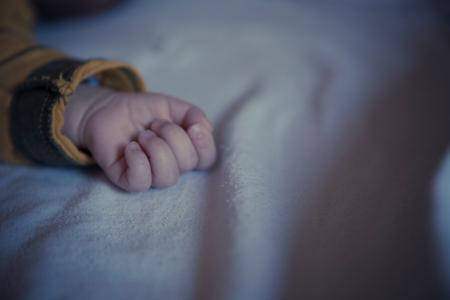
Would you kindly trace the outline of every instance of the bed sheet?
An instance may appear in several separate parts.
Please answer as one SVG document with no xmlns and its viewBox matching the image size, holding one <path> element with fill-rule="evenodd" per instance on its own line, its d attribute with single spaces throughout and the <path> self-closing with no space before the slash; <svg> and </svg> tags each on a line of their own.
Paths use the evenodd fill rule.
<svg viewBox="0 0 450 300">
<path fill-rule="evenodd" d="M 450 67 L 448 24 L 431 1 L 166 1 L 132 1 L 100 16 L 38 26 L 38 39 L 78 57 L 102 57 L 127 61 L 141 72 L 152 90 L 168 93 L 200 105 L 213 120 L 220 158 L 211 172 L 192 172 L 181 177 L 176 187 L 130 195 L 113 187 L 97 169 L 61 169 L 0 165 L 0 298 L 41 299 L 432 299 L 445 296 L 445 290 L 450 284 L 450 158 L 445 159 L 450 137 L 449 73 Z"/>
</svg>

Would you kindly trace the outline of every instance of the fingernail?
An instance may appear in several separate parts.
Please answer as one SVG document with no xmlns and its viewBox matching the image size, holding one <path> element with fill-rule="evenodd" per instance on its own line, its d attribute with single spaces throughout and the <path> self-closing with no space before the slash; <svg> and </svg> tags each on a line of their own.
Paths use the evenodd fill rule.
<svg viewBox="0 0 450 300">
<path fill-rule="evenodd" d="M 140 149 L 140 148 L 138 144 L 137 143 L 133 141 L 133 142 L 130 143 L 128 147 L 129 147 L 130 150 L 135 151 L 141 150 Z"/>
<path fill-rule="evenodd" d="M 151 126 L 150 126 L 152 130 L 156 130 L 156 132 L 159 128 L 164 122 L 164 121 L 160 119 L 158 119 L 154 120 L 151 124 Z"/>
<path fill-rule="evenodd" d="M 191 126 L 188 131 L 193 137 L 197 139 L 201 139 L 203 136 L 203 130 L 201 125 L 199 124 L 195 124 Z"/>
<path fill-rule="evenodd" d="M 155 135 L 154 133 L 148 130 L 145 130 L 145 131 L 141 133 L 141 138 L 145 141 L 147 141 L 153 138 Z"/>
</svg>

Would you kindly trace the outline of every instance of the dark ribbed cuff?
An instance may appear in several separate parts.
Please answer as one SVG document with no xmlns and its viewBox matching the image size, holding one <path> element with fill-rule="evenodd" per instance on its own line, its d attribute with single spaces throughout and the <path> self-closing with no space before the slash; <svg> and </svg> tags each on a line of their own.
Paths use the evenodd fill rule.
<svg viewBox="0 0 450 300">
<path fill-rule="evenodd" d="M 59 145 L 55 142 L 52 132 L 52 108 L 60 101 L 62 101 L 62 95 L 59 88 L 55 82 L 59 80 L 70 81 L 75 70 L 85 63 L 84 62 L 71 59 L 64 59 L 49 63 L 33 72 L 21 86 L 17 88 L 14 94 L 11 109 L 11 135 L 15 148 L 23 155 L 30 160 L 39 163 L 57 166 L 67 166 L 76 165 L 77 162 L 70 158 Z"/>
</svg>

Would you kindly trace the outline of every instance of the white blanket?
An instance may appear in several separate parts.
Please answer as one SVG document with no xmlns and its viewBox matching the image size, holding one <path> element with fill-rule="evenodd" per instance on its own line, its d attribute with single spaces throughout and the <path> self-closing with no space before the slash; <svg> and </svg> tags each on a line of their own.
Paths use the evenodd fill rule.
<svg viewBox="0 0 450 300">
<path fill-rule="evenodd" d="M 98 170 L 61 169 L 0 165 L 0 298 L 47 299 L 426 299 L 442 297 L 446 286 L 450 286 L 450 161 L 445 168 L 444 159 L 450 137 L 449 81 L 450 59 L 449 36 L 444 15 L 440 15 L 430 1 L 290 1 L 241 0 L 213 1 L 153 1 L 137 0 L 100 16 L 39 26 L 38 35 L 40 41 L 79 57 L 100 57 L 125 60 L 140 70 L 152 90 L 171 94 L 200 105 L 213 120 L 221 159 L 212 171 L 184 174 L 175 187 L 131 195 L 114 188 Z"/>
</svg>

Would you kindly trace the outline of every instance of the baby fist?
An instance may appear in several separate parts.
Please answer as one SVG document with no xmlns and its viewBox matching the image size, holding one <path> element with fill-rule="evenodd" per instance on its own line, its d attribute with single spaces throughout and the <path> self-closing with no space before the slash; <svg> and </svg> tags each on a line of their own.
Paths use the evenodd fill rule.
<svg viewBox="0 0 450 300">
<path fill-rule="evenodd" d="M 213 137 L 211 124 L 202 110 L 193 105 L 170 96 L 154 93 L 130 93 L 118 92 L 99 87 L 80 86 L 71 98 L 65 112 L 65 122 L 63 131 L 77 146 L 88 150 L 109 179 L 118 186 L 130 192 L 138 192 L 147 190 L 151 187 L 167 187 L 176 183 L 180 174 L 196 169 L 206 169 L 213 165 L 216 158 L 216 148 Z"/>
</svg>

